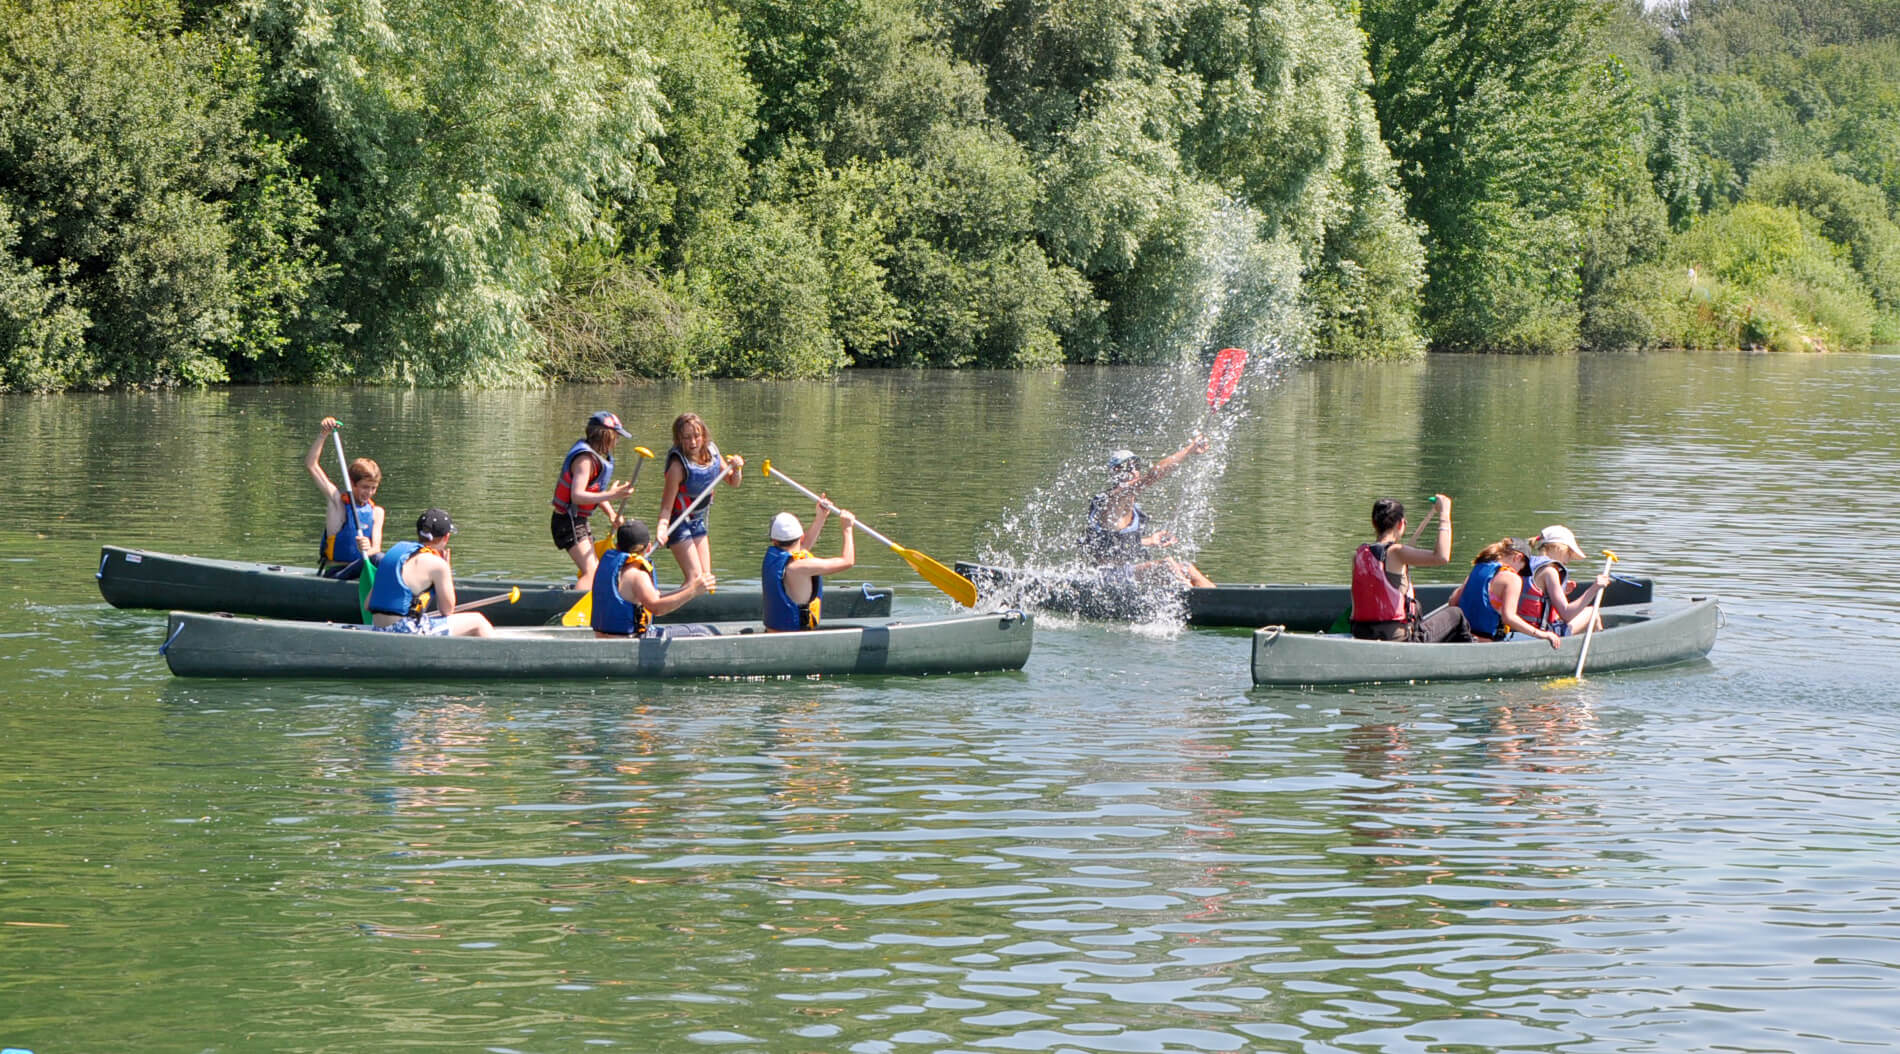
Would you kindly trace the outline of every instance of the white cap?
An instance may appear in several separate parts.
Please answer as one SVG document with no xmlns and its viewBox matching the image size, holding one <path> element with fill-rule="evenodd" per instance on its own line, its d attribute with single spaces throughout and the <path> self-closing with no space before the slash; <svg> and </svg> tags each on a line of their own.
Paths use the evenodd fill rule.
<svg viewBox="0 0 1900 1054">
<path fill-rule="evenodd" d="M 1569 549 L 1569 559 L 1580 560 L 1585 559 L 1585 554 L 1578 545 L 1574 535 L 1568 528 L 1561 525 L 1552 525 L 1544 529 L 1532 542 L 1533 548 L 1540 549 L 1548 545 L 1558 545 Z"/>
<path fill-rule="evenodd" d="M 804 530 L 797 517 L 788 512 L 780 512 L 771 521 L 769 535 L 773 541 L 784 542 L 795 541 L 802 538 Z"/>
<path fill-rule="evenodd" d="M 1113 451 L 1110 455 L 1106 466 L 1112 471 L 1119 469 L 1125 464 L 1137 460 L 1134 451 L 1125 448 Z"/>
</svg>

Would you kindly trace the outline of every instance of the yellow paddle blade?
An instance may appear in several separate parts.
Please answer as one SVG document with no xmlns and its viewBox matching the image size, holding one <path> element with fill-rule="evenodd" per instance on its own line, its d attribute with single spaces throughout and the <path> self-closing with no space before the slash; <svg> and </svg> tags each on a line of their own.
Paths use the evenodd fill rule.
<svg viewBox="0 0 1900 1054">
<path fill-rule="evenodd" d="M 938 588 L 960 605 L 973 608 L 976 604 L 977 590 L 973 582 L 923 553 L 892 544 L 890 549 L 899 555 L 923 578 Z"/>
<path fill-rule="evenodd" d="M 591 601 L 592 595 L 591 590 L 583 594 L 582 598 L 562 616 L 561 625 L 571 627 L 587 626 L 591 624 Z"/>
</svg>

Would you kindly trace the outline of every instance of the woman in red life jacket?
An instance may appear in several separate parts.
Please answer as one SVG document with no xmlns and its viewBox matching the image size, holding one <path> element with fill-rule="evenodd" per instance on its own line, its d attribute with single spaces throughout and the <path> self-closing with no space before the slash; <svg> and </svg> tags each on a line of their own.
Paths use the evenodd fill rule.
<svg viewBox="0 0 1900 1054">
<path fill-rule="evenodd" d="M 1357 548 L 1353 565 L 1351 629 L 1356 639 L 1421 642 L 1470 641 L 1471 635 L 1463 613 L 1450 604 L 1429 614 L 1421 615 L 1409 572 L 1413 566 L 1439 566 L 1449 562 L 1452 543 L 1451 499 L 1440 493 L 1435 498 L 1439 518 L 1435 548 L 1428 550 L 1402 543 L 1407 523 L 1402 502 L 1383 497 L 1374 503 L 1371 517 L 1376 539 Z"/>
<path fill-rule="evenodd" d="M 555 546 L 568 554 L 579 570 L 575 589 L 591 590 L 597 560 L 589 520 L 595 507 L 604 507 L 617 526 L 622 515 L 607 503 L 625 498 L 633 489 L 632 482 L 613 483 L 613 450 L 618 438 L 631 437 L 615 413 L 600 410 L 589 417 L 584 438 L 576 442 L 564 456 L 552 497 L 551 535 Z"/>
</svg>

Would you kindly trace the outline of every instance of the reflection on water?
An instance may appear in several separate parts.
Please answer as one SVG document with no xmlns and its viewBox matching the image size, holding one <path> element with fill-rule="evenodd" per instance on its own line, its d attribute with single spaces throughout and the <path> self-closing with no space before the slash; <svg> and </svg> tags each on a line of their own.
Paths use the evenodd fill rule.
<svg viewBox="0 0 1900 1054">
<path fill-rule="evenodd" d="M 617 406 L 649 427 L 683 404 L 706 408 L 716 435 L 888 520 L 892 537 L 946 559 L 966 554 L 1008 516 L 1020 480 L 1057 481 L 1117 371 L 1027 377 L 876 374 L 833 385 L 713 385 L 543 394 L 234 392 L 0 401 L 0 447 L 13 484 L 46 509 L 0 530 L 0 654 L 7 775 L 0 792 L 0 1043 L 38 1050 L 731 1050 L 735 1051 L 1812 1050 L 1892 1046 L 1891 994 L 1900 980 L 1900 831 L 1890 793 L 1900 757 L 1892 590 L 1866 567 L 1870 526 L 1900 498 L 1892 417 L 1900 359 L 1665 356 L 1302 368 L 1259 390 L 1233 433 L 1201 559 L 1223 580 L 1334 579 L 1372 493 L 1454 493 L 1460 543 L 1562 521 L 1672 592 L 1721 594 L 1731 619 L 1709 662 L 1550 687 L 1535 681 L 1305 693 L 1249 689 L 1244 632 L 1152 633 L 1044 619 L 1026 671 L 1005 676 L 775 683 L 431 685 L 172 681 L 156 657 L 161 617 L 103 608 L 89 579 L 102 540 L 297 559 L 317 521 L 295 461 L 318 409 L 342 404 L 354 444 L 382 454 L 392 515 L 428 497 L 460 508 L 457 565 L 552 574 L 562 557 L 541 547 L 543 471 L 570 439 L 566 407 Z M 756 574 L 742 528 L 786 504 L 785 489 L 751 478 L 715 512 L 715 563 L 723 578 Z M 942 610 L 893 555 L 872 553 L 866 577 L 899 584 L 901 614 Z M 1496 451 L 1529 404 L 1553 424 L 1502 477 Z M 75 476 L 50 441 L 97 454 L 95 477 Z M 468 442 L 446 449 L 419 437 L 447 426 Z"/>
</svg>

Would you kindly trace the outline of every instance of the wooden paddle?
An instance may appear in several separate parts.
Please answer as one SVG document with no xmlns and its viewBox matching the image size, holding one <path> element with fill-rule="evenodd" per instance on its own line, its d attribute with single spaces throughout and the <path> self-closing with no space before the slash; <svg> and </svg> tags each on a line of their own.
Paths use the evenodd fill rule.
<svg viewBox="0 0 1900 1054">
<path fill-rule="evenodd" d="M 666 539 L 681 522 L 689 518 L 700 505 L 709 498 L 717 484 L 723 481 L 730 470 L 730 464 L 722 456 L 720 472 L 708 485 L 676 518 L 667 521 L 666 528 L 658 540 L 658 546 L 664 548 Z M 592 592 L 590 588 L 562 617 L 561 626 L 583 626 L 591 624 Z M 652 457 L 651 452 L 641 448 L 635 448 L 645 452 L 645 457 Z M 605 549 L 597 545 L 596 554 L 604 553 Z M 636 476 L 640 464 L 644 464 L 644 460 L 636 465 Z"/>
<path fill-rule="evenodd" d="M 520 587 L 512 587 L 507 594 L 499 594 L 467 603 L 457 605 L 456 612 L 468 611 L 503 602 L 514 604 L 520 599 L 521 593 Z"/>
<path fill-rule="evenodd" d="M 923 553 L 903 547 L 859 520 L 856 525 L 900 556 L 922 577 L 964 607 L 975 607 L 978 590 L 972 581 Z M 769 477 L 775 476 L 814 501 L 825 501 L 831 509 L 837 507 L 773 467 L 768 458 L 764 463 L 764 474 Z"/>
<path fill-rule="evenodd" d="M 1550 687 L 1564 686 L 1581 682 L 1586 659 L 1606 590 L 1599 590 L 1591 608 L 1586 631 L 1575 671 L 1571 677 L 1558 679 L 1550 683 Z M 1606 549 L 1601 551 L 1606 558 L 1604 573 L 1608 575 L 1611 566 L 1617 562 L 1619 558 L 1614 552 Z"/>
</svg>

